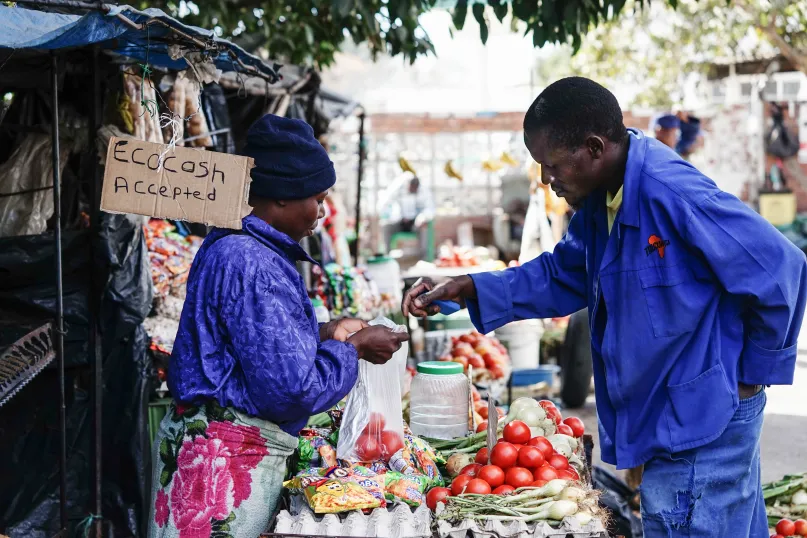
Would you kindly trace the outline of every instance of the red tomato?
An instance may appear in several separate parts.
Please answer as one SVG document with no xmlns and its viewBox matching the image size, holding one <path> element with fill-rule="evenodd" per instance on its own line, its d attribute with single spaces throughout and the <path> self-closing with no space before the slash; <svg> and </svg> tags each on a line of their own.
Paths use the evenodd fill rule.
<svg viewBox="0 0 807 538">
<path fill-rule="evenodd" d="M 504 418 L 507 414 L 502 408 L 498 407 L 496 407 L 497 414 L 499 418 L 500 419 Z"/>
<path fill-rule="evenodd" d="M 376 412 L 372 412 L 369 417 L 367 425 L 362 433 L 370 435 L 376 437 L 380 436 L 383 431 L 386 424 L 383 414 Z"/>
<path fill-rule="evenodd" d="M 465 475 L 458 475 L 453 481 L 451 485 L 451 492 L 454 497 L 461 494 L 472 479 L 472 477 Z"/>
<path fill-rule="evenodd" d="M 571 467 L 564 470 L 556 470 L 559 479 L 567 480 L 572 481 L 578 481 L 579 477 L 576 472 Z"/>
<path fill-rule="evenodd" d="M 523 421 L 515 420 L 504 426 L 503 435 L 505 441 L 515 444 L 526 444 L 530 439 L 530 428 Z"/>
<path fill-rule="evenodd" d="M 525 467 L 530 469 L 540 467 L 544 464 L 545 460 L 542 452 L 537 447 L 527 446 L 520 450 L 517 461 L 519 466 Z"/>
<path fill-rule="evenodd" d="M 477 337 L 471 334 L 464 334 L 459 337 L 459 341 L 464 342 L 470 344 L 475 344 L 477 339 Z"/>
<path fill-rule="evenodd" d="M 794 522 L 795 526 L 795 533 L 800 536 L 807 536 L 807 521 L 803 519 L 799 519 Z"/>
<path fill-rule="evenodd" d="M 458 363 L 462 365 L 464 371 L 467 371 L 468 367 L 468 358 L 464 356 L 455 356 L 452 358 L 452 362 L 454 362 Z"/>
<path fill-rule="evenodd" d="M 549 465 L 557 470 L 566 470 L 569 466 L 568 459 L 564 456 L 560 454 L 554 454 L 546 461 Z"/>
<path fill-rule="evenodd" d="M 508 469 L 505 476 L 505 483 L 517 489 L 523 487 L 529 486 L 534 480 L 532 473 L 528 469 L 521 467 L 513 467 Z"/>
<path fill-rule="evenodd" d="M 479 407 L 481 408 L 477 409 L 477 413 L 484 419 L 488 419 L 488 412 L 489 412 L 487 403 L 485 403 L 484 407 Z"/>
<path fill-rule="evenodd" d="M 396 453 L 404 447 L 402 438 L 395 432 L 388 430 L 381 434 L 380 444 L 381 454 L 382 458 L 387 461 Z"/>
<path fill-rule="evenodd" d="M 540 437 L 531 438 L 527 445 L 533 446 L 539 449 L 543 454 L 545 459 L 547 459 L 553 455 L 554 449 L 549 440 L 544 437 Z"/>
<path fill-rule="evenodd" d="M 574 437 L 574 430 L 569 426 L 565 424 L 562 423 L 557 426 L 557 433 L 560 434 L 566 435 L 572 437 Z"/>
<path fill-rule="evenodd" d="M 460 471 L 460 475 L 467 475 L 473 478 L 477 477 L 480 470 L 483 466 L 477 463 L 473 463 L 475 464 L 470 464 L 466 466 Z"/>
<path fill-rule="evenodd" d="M 511 468 L 516 464 L 518 453 L 516 447 L 509 443 L 505 442 L 499 442 L 493 449 L 491 453 L 491 463 L 498 466 L 504 470 Z"/>
<path fill-rule="evenodd" d="M 505 473 L 500 467 L 493 465 L 484 465 L 479 471 L 477 475 L 478 478 L 483 480 L 489 484 L 493 488 L 497 488 L 503 484 L 505 480 Z"/>
<path fill-rule="evenodd" d="M 480 355 L 475 353 L 475 354 L 468 358 L 468 362 L 469 366 L 471 366 L 475 369 L 481 369 L 485 368 L 485 363 Z"/>
<path fill-rule="evenodd" d="M 503 485 L 496 488 L 492 491 L 493 494 L 498 495 L 511 495 L 515 490 L 516 489 L 509 485 Z"/>
<path fill-rule="evenodd" d="M 536 480 L 530 485 L 533 487 L 542 487 L 547 484 L 547 481 L 545 480 Z"/>
<path fill-rule="evenodd" d="M 500 366 L 496 365 L 495 366 L 488 368 L 488 370 L 490 374 L 493 379 L 500 379 L 504 377 L 504 372 L 503 370 Z"/>
<path fill-rule="evenodd" d="M 432 488 L 427 494 L 426 497 L 426 504 L 432 511 L 436 511 L 437 504 L 440 502 L 445 502 L 445 499 L 451 495 L 451 490 L 447 488 L 443 487 Z"/>
<path fill-rule="evenodd" d="M 576 417 L 568 417 L 562 422 L 571 428 L 573 433 L 573 437 L 581 437 L 584 433 L 585 429 L 582 420 Z"/>
<path fill-rule="evenodd" d="M 356 454 L 362 462 L 371 462 L 379 460 L 381 456 L 381 448 L 376 438 L 368 435 L 361 435 L 357 441 L 356 448 Z"/>
<path fill-rule="evenodd" d="M 475 462 L 479 464 L 486 465 L 488 464 L 488 449 L 486 448 L 482 448 L 477 454 L 475 458 Z"/>
<path fill-rule="evenodd" d="M 489 484 L 483 480 L 475 478 L 468 483 L 466 488 L 465 493 L 478 494 L 491 494 L 491 488 Z"/>
<path fill-rule="evenodd" d="M 786 538 L 780 534 L 774 534 L 773 536 L 772 534 L 770 538 Z"/>
<path fill-rule="evenodd" d="M 476 432 L 480 433 L 487 430 L 488 425 L 488 421 L 487 420 L 483 420 L 477 427 Z"/>
<path fill-rule="evenodd" d="M 786 536 L 792 536 L 796 531 L 796 527 L 793 521 L 786 519 L 781 519 L 777 524 L 775 528 L 777 533 Z"/>
<path fill-rule="evenodd" d="M 556 409 L 555 403 L 549 400 L 540 400 L 539 402 L 539 406 L 546 410 L 550 408 L 554 408 Z"/>
<path fill-rule="evenodd" d="M 535 480 L 542 480 L 549 481 L 558 478 L 557 472 L 554 468 L 546 464 L 538 469 L 534 476 Z"/>
<path fill-rule="evenodd" d="M 545 410 L 548 418 L 552 419 L 555 423 L 557 425 L 561 424 L 562 418 L 560 411 L 556 407 L 546 408 Z"/>
</svg>

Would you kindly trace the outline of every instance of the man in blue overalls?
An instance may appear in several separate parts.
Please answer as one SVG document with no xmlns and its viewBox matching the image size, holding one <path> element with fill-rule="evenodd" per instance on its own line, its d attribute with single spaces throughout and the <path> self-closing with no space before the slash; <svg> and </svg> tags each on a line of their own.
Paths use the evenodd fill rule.
<svg viewBox="0 0 807 538">
<path fill-rule="evenodd" d="M 404 313 L 422 316 L 438 311 L 433 300 L 455 300 L 467 305 L 475 326 L 484 334 L 514 320 L 564 316 L 588 307 L 602 459 L 622 469 L 645 464 L 641 498 L 646 537 L 767 537 L 767 524 L 760 484 L 760 438 L 766 385 L 792 384 L 797 352 L 796 345 L 805 306 L 807 265 L 804 255 L 765 220 L 680 158 L 672 149 L 625 126 L 616 98 L 602 86 L 584 78 L 567 78 L 550 85 L 532 104 L 524 119 L 525 141 L 532 157 L 544 167 L 543 180 L 577 209 L 566 235 L 552 253 L 546 253 L 518 268 L 455 278 L 437 285 L 426 279 L 416 284 L 403 300 Z"/>
</svg>

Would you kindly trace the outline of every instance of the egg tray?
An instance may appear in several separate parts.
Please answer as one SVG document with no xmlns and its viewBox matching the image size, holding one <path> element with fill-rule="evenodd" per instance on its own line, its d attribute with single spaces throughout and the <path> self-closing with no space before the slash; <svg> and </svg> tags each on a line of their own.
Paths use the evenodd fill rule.
<svg viewBox="0 0 807 538">
<path fill-rule="evenodd" d="M 464 520 L 456 525 L 452 525 L 445 521 L 437 521 L 437 537 L 442 538 L 464 538 L 468 537 L 477 538 L 608 538 L 608 533 L 601 521 L 595 518 L 585 525 L 581 525 L 571 518 L 566 518 L 557 529 L 544 522 L 530 523 L 515 521 L 509 522 Z"/>
<path fill-rule="evenodd" d="M 359 511 L 353 511 L 346 514 L 333 514 L 317 515 L 306 505 L 300 507 L 293 496 L 290 511 L 283 510 L 277 515 L 272 533 L 262 535 L 262 538 L 278 538 L 320 536 L 348 537 L 415 538 L 428 538 L 432 536 L 431 523 L 431 512 L 425 505 L 413 510 L 405 504 L 397 504 L 384 508 L 379 508 L 366 515 Z"/>
</svg>

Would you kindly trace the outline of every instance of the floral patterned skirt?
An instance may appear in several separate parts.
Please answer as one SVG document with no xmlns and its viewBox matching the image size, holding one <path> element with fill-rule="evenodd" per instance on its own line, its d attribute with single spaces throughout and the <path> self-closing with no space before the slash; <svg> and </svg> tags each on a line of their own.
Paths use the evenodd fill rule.
<svg viewBox="0 0 807 538">
<path fill-rule="evenodd" d="M 191 407 L 173 404 L 162 422 L 154 443 L 153 476 L 149 538 L 255 538 L 266 529 L 279 499 L 286 470 L 286 460 L 297 446 L 297 440 L 274 424 L 210 402 L 200 407 Z"/>
</svg>

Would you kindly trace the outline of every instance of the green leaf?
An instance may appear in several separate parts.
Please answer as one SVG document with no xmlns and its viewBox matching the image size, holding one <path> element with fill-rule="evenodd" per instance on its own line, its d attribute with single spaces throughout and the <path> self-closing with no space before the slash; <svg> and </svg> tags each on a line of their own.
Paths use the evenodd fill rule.
<svg viewBox="0 0 807 538">
<path fill-rule="evenodd" d="M 165 488 L 171 483 L 174 472 L 177 471 L 176 464 L 166 464 L 161 472 L 159 480 L 162 487 Z"/>
<path fill-rule="evenodd" d="M 355 0 L 333 0 L 333 5 L 337 14 L 341 17 L 347 17 L 354 8 L 355 4 Z"/>
<path fill-rule="evenodd" d="M 502 0 L 488 0 L 488 5 L 492 8 L 495 15 L 501 24 L 504 20 L 504 19 L 508 13 L 508 5 L 506 1 Z"/>
<path fill-rule="evenodd" d="M 159 449 L 159 454 L 161 461 L 165 464 L 174 461 L 174 455 L 170 445 L 171 445 L 171 441 L 167 438 L 163 438 L 160 444 Z"/>
<path fill-rule="evenodd" d="M 452 18 L 454 26 L 457 30 L 462 30 L 464 25 L 467 14 L 467 0 L 459 0 L 456 5 L 453 13 Z"/>
<path fill-rule="evenodd" d="M 206 431 L 207 425 L 204 420 L 196 420 L 186 423 L 186 434 L 193 438 L 200 435 L 204 436 Z"/>
<path fill-rule="evenodd" d="M 486 21 L 484 17 L 485 5 L 483 4 L 474 4 L 472 10 L 474 17 L 480 26 L 480 38 L 483 44 L 486 44 L 489 34 L 489 30 Z"/>
</svg>

